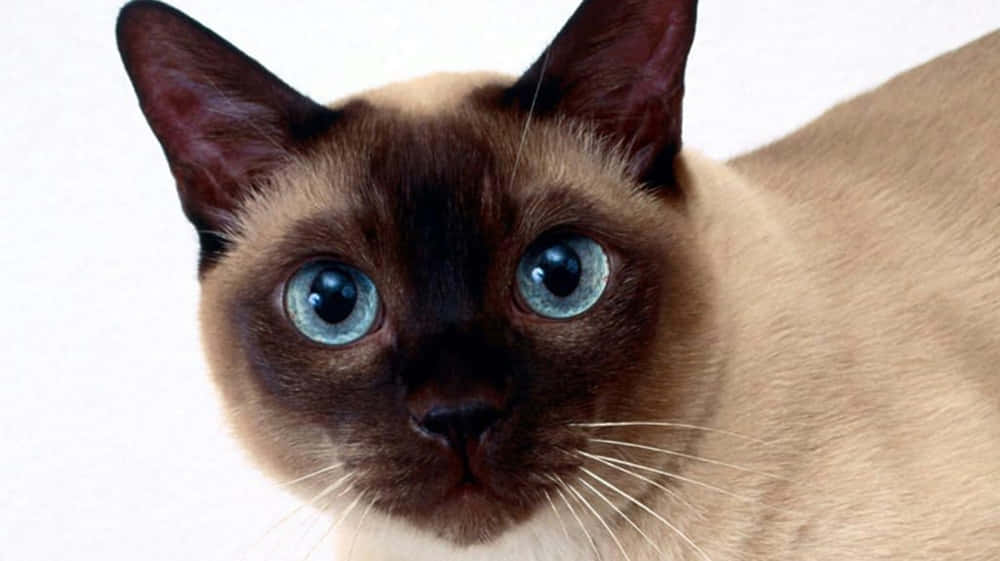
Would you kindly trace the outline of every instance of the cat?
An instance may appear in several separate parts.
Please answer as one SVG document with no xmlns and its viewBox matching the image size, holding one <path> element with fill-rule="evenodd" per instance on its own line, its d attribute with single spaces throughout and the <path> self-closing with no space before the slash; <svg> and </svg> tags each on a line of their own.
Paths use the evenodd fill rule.
<svg viewBox="0 0 1000 561">
<path fill-rule="evenodd" d="M 694 0 L 586 0 L 524 75 L 441 74 L 376 89 L 324 106 L 298 93 L 214 33 L 167 5 L 139 0 L 123 7 L 117 25 L 118 47 L 145 116 L 164 150 L 185 212 L 200 239 L 201 322 L 208 361 L 237 435 L 262 466 L 330 515 L 341 534 L 338 559 L 642 560 L 1000 559 L 1000 33 L 993 33 L 835 108 L 787 138 L 722 164 L 680 146 L 684 72 L 697 18 Z"/>
</svg>

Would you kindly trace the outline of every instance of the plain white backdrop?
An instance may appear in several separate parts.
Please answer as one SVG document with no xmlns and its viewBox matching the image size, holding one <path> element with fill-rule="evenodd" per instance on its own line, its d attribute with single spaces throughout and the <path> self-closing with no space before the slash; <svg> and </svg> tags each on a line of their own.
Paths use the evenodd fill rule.
<svg viewBox="0 0 1000 561">
<path fill-rule="evenodd" d="M 202 360 L 196 328 L 196 237 L 182 216 L 161 150 L 144 123 L 114 47 L 113 28 L 119 2 L 7 2 L 0 40 L 0 226 L 0 559 L 169 560 L 302 559 L 325 528 L 306 510 L 269 532 L 265 532 L 297 503 L 255 472 L 227 435 Z M 743 2 L 703 1 L 695 45 L 688 67 L 685 142 L 721 159 L 785 134 L 835 102 L 873 86 L 897 72 L 1000 26 L 1000 3 L 995 0 L 771 1 Z M 572 11 L 577 0 L 487 2 L 483 0 L 379 1 L 316 0 L 293 2 L 178 0 L 177 5 L 242 48 L 298 89 L 318 100 L 335 99 L 356 90 L 436 70 L 488 69 L 516 73 L 530 64 Z M 312 558 L 332 558 L 324 543 Z"/>
</svg>

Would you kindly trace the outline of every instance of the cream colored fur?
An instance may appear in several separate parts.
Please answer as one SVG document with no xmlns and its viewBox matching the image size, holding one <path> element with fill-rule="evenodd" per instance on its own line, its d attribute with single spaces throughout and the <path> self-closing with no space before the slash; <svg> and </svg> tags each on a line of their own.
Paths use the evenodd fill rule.
<svg viewBox="0 0 1000 561">
<path fill-rule="evenodd" d="M 676 487 L 695 509 L 650 491 L 643 500 L 703 550 L 701 554 L 675 532 L 635 507 L 627 511 L 665 553 L 660 555 L 604 504 L 593 502 L 618 533 L 632 561 L 660 559 L 763 560 L 943 559 L 1000 560 L 1000 33 L 995 33 L 899 77 L 872 92 L 837 107 L 788 138 L 722 165 L 687 150 L 678 158 L 702 254 L 713 270 L 725 367 L 710 425 L 771 441 L 762 446 L 719 434 L 706 435 L 698 454 L 778 475 L 780 479 L 699 462 L 685 462 L 684 476 L 731 490 L 749 500 L 742 500 L 684 482 Z M 562 510 L 568 537 L 551 509 L 544 510 L 496 544 L 460 550 L 372 514 L 359 532 L 352 559 L 369 561 L 530 560 L 562 561 L 596 559 L 576 523 Z M 378 103 L 429 111 L 412 89 L 399 85 L 367 95 Z M 604 559 L 623 558 L 603 527 L 577 506 Z M 416 84 L 420 90 L 464 90 L 447 79 Z M 355 532 L 347 523 L 340 558 L 345 560 Z"/>
</svg>

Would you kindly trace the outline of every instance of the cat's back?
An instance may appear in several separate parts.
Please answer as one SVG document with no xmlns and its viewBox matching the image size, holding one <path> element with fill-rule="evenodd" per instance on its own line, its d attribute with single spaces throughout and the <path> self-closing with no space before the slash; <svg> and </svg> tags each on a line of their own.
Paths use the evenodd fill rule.
<svg viewBox="0 0 1000 561">
<path fill-rule="evenodd" d="M 814 513 L 792 549 L 804 554 L 835 544 L 854 544 L 848 556 L 882 547 L 889 557 L 935 551 L 943 558 L 974 558 L 1000 548 L 1000 325 L 1000 32 L 995 32 L 895 78 L 879 88 L 839 105 L 789 137 L 729 162 L 758 193 L 796 266 L 799 296 L 812 306 L 801 311 L 798 329 L 814 336 L 797 343 L 811 350 L 801 352 L 794 341 L 775 341 L 774 353 L 795 354 L 800 365 L 792 391 L 803 418 L 816 419 L 816 425 L 802 432 L 802 446 L 811 450 L 805 475 L 822 486 L 801 490 L 801 502 L 813 502 Z M 803 307 L 786 292 L 775 296 L 774 306 Z"/>
<path fill-rule="evenodd" d="M 859 315 L 875 308 L 895 310 L 894 322 L 900 313 L 923 317 L 920 323 L 934 324 L 966 348 L 968 355 L 981 355 L 990 362 L 976 368 L 992 372 L 1000 365 L 1000 30 L 894 78 L 882 86 L 834 108 L 809 125 L 786 138 L 730 162 L 764 191 L 772 191 L 789 204 L 787 231 L 813 263 L 837 284 L 848 308 Z M 1000 376 L 989 375 L 987 382 L 1000 389 Z M 889 299 L 880 306 L 877 298 Z"/>
<path fill-rule="evenodd" d="M 872 91 L 834 107 L 812 123 L 784 139 L 733 160 L 730 164 L 759 184 L 805 205 L 822 206 L 824 212 L 844 211 L 845 228 L 874 227 L 911 235 L 922 228 L 936 238 L 954 237 L 967 246 L 1000 245 L 996 228 L 1000 223 L 1000 30 L 900 75 Z"/>
</svg>

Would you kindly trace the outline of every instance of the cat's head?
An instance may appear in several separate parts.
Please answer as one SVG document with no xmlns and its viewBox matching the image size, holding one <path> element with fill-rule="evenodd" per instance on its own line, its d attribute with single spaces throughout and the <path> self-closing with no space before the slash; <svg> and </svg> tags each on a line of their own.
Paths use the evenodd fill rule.
<svg viewBox="0 0 1000 561">
<path fill-rule="evenodd" d="M 302 96 L 216 35 L 171 8 L 150 1 L 124 7 L 117 27 L 120 50 L 144 112 L 166 154 L 184 207 L 201 240 L 202 324 L 209 362 L 237 432 L 259 461 L 284 480 L 319 472 L 297 484 L 306 497 L 324 496 L 317 504 L 358 504 L 459 544 L 487 542 L 529 519 L 578 478 L 594 447 L 583 424 L 659 418 L 698 420 L 707 410 L 713 339 L 708 277 L 686 212 L 687 198 L 676 171 L 684 65 L 693 36 L 694 1 L 586 1 L 535 64 L 517 81 L 495 76 L 434 76 L 365 93 L 325 108 Z M 646 483 L 592 462 L 589 467 L 626 491 L 639 492 Z"/>
</svg>

